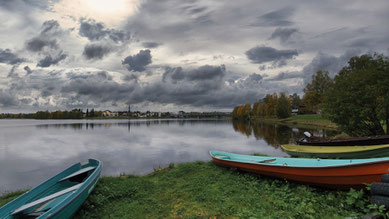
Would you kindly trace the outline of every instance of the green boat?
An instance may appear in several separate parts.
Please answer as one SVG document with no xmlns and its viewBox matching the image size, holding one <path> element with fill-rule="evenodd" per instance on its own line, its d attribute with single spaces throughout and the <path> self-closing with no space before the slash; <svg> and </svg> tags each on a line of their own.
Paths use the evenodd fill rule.
<svg viewBox="0 0 389 219">
<path fill-rule="evenodd" d="M 70 218 L 78 209 L 87 198 L 95 186 L 99 178 L 102 168 L 102 164 L 100 161 L 93 159 L 89 159 L 88 162 L 83 164 L 79 163 L 75 164 L 53 177 L 0 208 L 0 219 L 15 218 L 36 218 L 40 219 L 47 218 Z"/>
<path fill-rule="evenodd" d="M 349 159 L 364 158 L 387 157 L 389 156 L 389 144 L 384 145 L 379 145 L 357 146 L 319 146 L 297 145 L 281 145 L 282 149 L 290 155 L 297 157 L 303 157 L 326 158 L 336 158 Z"/>
</svg>

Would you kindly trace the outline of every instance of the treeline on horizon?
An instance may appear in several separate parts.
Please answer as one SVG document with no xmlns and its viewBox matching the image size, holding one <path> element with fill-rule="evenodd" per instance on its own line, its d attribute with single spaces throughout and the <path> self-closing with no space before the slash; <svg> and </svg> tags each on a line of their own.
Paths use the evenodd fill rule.
<svg viewBox="0 0 389 219">
<path fill-rule="evenodd" d="M 324 117 L 337 124 L 341 131 L 351 136 L 369 136 L 389 134 L 389 58 L 381 54 L 375 54 L 373 55 L 364 55 L 352 57 L 344 67 L 332 79 L 327 70 L 318 70 L 312 77 L 312 81 L 303 89 L 304 93 L 302 99 L 296 94 L 288 96 L 284 93 L 276 94 L 268 94 L 262 99 L 252 104 L 248 103 L 235 107 L 232 113 L 233 119 L 248 120 L 252 117 L 270 117 L 285 118 L 290 117 L 293 109 L 298 109 L 298 114 L 315 113 L 321 113 Z"/>
<path fill-rule="evenodd" d="M 254 116 L 259 117 L 269 117 L 286 118 L 290 116 L 292 109 L 299 109 L 300 113 L 306 113 L 311 112 L 303 108 L 302 101 L 296 93 L 287 97 L 285 93 L 281 92 L 280 94 L 269 94 L 265 96 L 266 97 L 252 104 L 248 103 L 235 107 L 232 113 L 233 119 L 238 119 L 247 120 Z"/>
<path fill-rule="evenodd" d="M 96 111 L 93 109 L 89 112 L 88 108 L 87 110 L 84 118 L 84 112 L 80 109 L 74 109 L 70 111 L 64 111 L 58 110 L 53 112 L 45 111 L 38 111 L 35 113 L 18 113 L 14 114 L 10 113 L 6 113 L 0 114 L 0 119 L 6 118 L 19 119 L 76 119 L 89 118 L 100 117 L 103 115 L 103 111 Z"/>
</svg>

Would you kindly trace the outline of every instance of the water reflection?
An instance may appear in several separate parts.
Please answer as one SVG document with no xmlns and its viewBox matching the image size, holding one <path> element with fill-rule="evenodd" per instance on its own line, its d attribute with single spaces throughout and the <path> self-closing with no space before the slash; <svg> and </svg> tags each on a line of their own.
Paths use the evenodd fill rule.
<svg viewBox="0 0 389 219">
<path fill-rule="evenodd" d="M 136 174 L 146 174 L 152 172 L 154 168 L 166 166 L 170 163 L 190 162 L 199 160 L 210 161 L 209 150 L 222 150 L 234 153 L 248 154 L 259 153 L 271 156 L 289 156 L 279 148 L 279 144 L 290 142 L 297 138 L 303 130 L 290 128 L 286 126 L 231 122 L 230 120 L 43 120 L 0 120 L 0 194 L 4 192 L 24 188 L 33 187 L 74 163 L 93 158 L 101 160 L 104 164 L 102 175 L 117 175 L 121 173 Z"/>
<path fill-rule="evenodd" d="M 212 124 L 216 125 L 225 124 L 229 124 L 232 122 L 229 120 L 218 120 L 220 119 L 208 120 L 210 119 L 204 120 L 193 119 L 177 120 L 162 119 L 158 120 L 117 120 L 119 121 L 112 120 L 108 120 L 99 122 L 86 120 L 85 122 L 70 123 L 52 124 L 39 124 L 35 126 L 38 129 L 47 129 L 51 128 L 62 129 L 85 130 L 97 128 L 123 127 L 127 127 L 130 132 L 132 126 L 148 126 L 146 127 L 155 126 L 159 126 L 163 125 L 164 126 L 175 125 L 184 126 L 191 125 L 193 126 L 199 124 Z"/>
<path fill-rule="evenodd" d="M 233 120 L 232 122 L 234 130 L 248 137 L 252 135 L 258 140 L 264 139 L 266 143 L 276 148 L 279 148 L 281 144 L 295 144 L 296 140 L 303 138 L 303 132 L 307 131 L 311 132 L 314 136 L 324 138 L 332 137 L 340 133 L 335 130 L 301 128 L 291 127 L 285 125 L 279 124 L 273 124 L 258 122 L 237 120 Z"/>
</svg>

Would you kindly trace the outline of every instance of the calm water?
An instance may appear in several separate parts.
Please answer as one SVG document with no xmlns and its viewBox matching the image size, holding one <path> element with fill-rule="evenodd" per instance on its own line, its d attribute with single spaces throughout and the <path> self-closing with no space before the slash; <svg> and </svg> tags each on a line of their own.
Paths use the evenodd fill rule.
<svg viewBox="0 0 389 219">
<path fill-rule="evenodd" d="M 166 167 L 170 162 L 177 163 L 200 160 L 205 161 L 210 160 L 208 150 L 221 150 L 245 154 L 260 153 L 275 156 L 289 156 L 280 149 L 279 144 L 293 143 L 295 139 L 300 138 L 305 130 L 278 125 L 254 124 L 242 123 L 223 120 L 87 120 L 0 120 L 0 194 L 6 191 L 33 187 L 74 163 L 93 158 L 103 161 L 103 170 L 101 174 L 115 176 L 121 173 L 134 174 L 146 174 L 152 172 L 153 168 Z M 316 135 L 333 134 L 319 130 L 311 130 Z"/>
</svg>

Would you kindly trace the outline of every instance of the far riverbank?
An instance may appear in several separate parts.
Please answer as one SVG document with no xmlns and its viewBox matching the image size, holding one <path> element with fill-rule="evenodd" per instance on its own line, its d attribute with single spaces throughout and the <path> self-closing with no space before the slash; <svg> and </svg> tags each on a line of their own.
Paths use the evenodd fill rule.
<svg viewBox="0 0 389 219">
<path fill-rule="evenodd" d="M 297 126 L 312 127 L 329 129 L 333 130 L 337 130 L 339 128 L 336 124 L 325 118 L 322 115 L 318 114 L 306 114 L 302 115 L 294 115 L 290 117 L 284 119 L 280 119 L 275 117 L 251 117 L 250 119 L 251 121 L 255 121 L 267 123 L 283 124 Z"/>
</svg>

